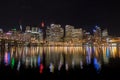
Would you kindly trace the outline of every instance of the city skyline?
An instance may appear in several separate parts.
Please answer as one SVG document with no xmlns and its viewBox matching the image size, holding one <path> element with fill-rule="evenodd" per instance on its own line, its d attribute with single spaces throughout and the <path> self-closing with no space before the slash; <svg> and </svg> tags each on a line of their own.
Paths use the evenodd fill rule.
<svg viewBox="0 0 120 80">
<path fill-rule="evenodd" d="M 22 30 L 22 26 L 20 26 L 20 30 L 13 29 L 9 31 L 4 33 L 4 32 L 1 28 L 0 31 L 0 37 L 2 40 L 3 41 L 5 39 L 9 41 L 10 40 L 16 40 L 16 41 L 21 43 L 21 41 L 25 41 L 25 44 L 33 44 L 31 43 L 38 45 L 43 45 L 41 44 L 48 45 L 58 45 L 56 46 L 65 45 L 77 45 L 88 44 L 92 44 L 97 45 L 102 43 L 102 42 L 106 44 L 108 43 L 108 39 L 110 41 L 115 41 L 110 39 L 113 39 L 111 35 L 110 37 L 108 34 L 108 31 L 106 29 L 102 30 L 101 29 L 100 27 L 96 26 L 94 27 L 93 31 L 93 35 L 89 32 L 88 32 L 85 30 L 81 28 L 77 28 L 77 30 L 74 26 L 70 25 L 67 25 L 63 28 L 61 25 L 57 24 L 52 24 L 46 28 L 43 28 L 42 29 L 35 27 L 26 26 L 26 29 L 24 33 Z M 44 23 L 43 26 L 44 27 Z M 119 37 L 118 38 L 119 40 Z"/>
<path fill-rule="evenodd" d="M 42 21 L 39 26 L 33 25 L 24 25 L 20 24 L 12 26 L 5 26 L 7 25 L 0 26 L 0 29 L 4 30 L 2 31 L 4 32 L 8 32 L 12 30 L 12 29 L 16 29 L 16 31 L 20 31 L 25 32 L 26 31 L 26 27 L 29 26 L 31 30 L 33 27 L 40 29 L 43 29 L 44 27 L 45 30 L 53 24 L 55 24 L 53 23 L 49 24 L 50 25 L 45 25 L 44 21 L 43 23 Z M 110 36 L 117 36 L 117 35 L 110 34 L 111 31 L 113 31 L 108 28 L 102 28 L 101 26 L 97 25 L 89 26 L 89 28 L 87 27 L 87 28 L 83 26 L 79 26 L 79 28 L 77 25 L 77 27 L 73 25 L 67 24 L 66 25 L 58 24 L 55 23 L 56 24 L 54 25 L 60 25 L 62 29 L 63 28 L 64 30 L 65 26 L 69 25 L 74 27 L 76 29 L 82 29 L 86 31 L 87 32 L 91 32 L 89 33 L 93 35 L 94 31 L 92 31 L 96 28 L 94 27 L 100 27 L 101 29 L 101 31 L 106 30 L 108 31 Z M 84 25 L 86 26 L 88 25 Z M 120 36 L 118 36 L 118 37 L 119 37 Z"/>
<path fill-rule="evenodd" d="M 0 18 L 0 27 L 4 26 L 4 25 L 11 28 L 15 26 L 19 25 L 19 21 L 21 21 L 21 23 L 23 26 L 23 27 L 27 25 L 33 25 L 37 26 L 42 22 L 40 21 L 44 21 L 46 25 L 53 23 L 61 24 L 64 25 L 68 24 L 72 25 L 76 27 L 81 27 L 89 30 L 89 29 L 93 28 L 93 26 L 97 25 L 101 27 L 102 28 L 107 28 L 110 34 L 115 36 L 115 35 L 119 36 L 119 29 L 120 23 L 119 25 L 120 17 L 120 12 L 119 7 L 120 7 L 118 3 L 113 1 L 98 1 L 100 0 L 94 1 L 95 0 L 91 1 L 83 0 L 75 1 L 69 0 L 71 1 L 65 1 L 59 0 L 61 1 L 50 0 L 52 1 L 42 0 L 37 1 L 31 0 L 11 0 L 13 1 L 6 0 L 2 0 L 4 1 L 0 1 L 0 11 L 1 9 Z"/>
</svg>

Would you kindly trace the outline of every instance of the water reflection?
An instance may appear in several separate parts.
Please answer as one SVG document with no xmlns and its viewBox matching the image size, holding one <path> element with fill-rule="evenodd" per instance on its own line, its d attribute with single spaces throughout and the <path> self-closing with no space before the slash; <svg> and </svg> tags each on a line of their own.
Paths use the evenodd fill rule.
<svg viewBox="0 0 120 80">
<path fill-rule="evenodd" d="M 99 61 L 98 63 L 98 61 L 95 57 L 94 59 L 94 63 L 93 61 L 94 67 L 95 68 L 97 72 L 99 72 L 101 68 L 101 65 Z"/>
<path fill-rule="evenodd" d="M 10 53 L 9 52 L 5 52 L 4 57 L 4 62 L 6 66 L 10 64 Z"/>
<path fill-rule="evenodd" d="M 17 69 L 19 72 L 20 68 L 21 63 L 19 59 L 17 66 Z"/>
<path fill-rule="evenodd" d="M 26 68 L 30 67 L 33 68 L 39 67 L 39 72 L 42 73 L 44 68 L 49 68 L 50 72 L 54 72 L 54 69 L 57 69 L 59 72 L 64 65 L 65 70 L 68 71 L 69 69 L 73 69 L 77 67 L 79 67 L 81 69 L 85 68 L 82 66 L 87 65 L 88 65 L 92 63 L 91 59 L 92 60 L 93 58 L 93 64 L 95 69 L 98 71 L 100 70 L 102 64 L 108 64 L 109 62 L 109 58 L 113 58 L 120 57 L 120 48 L 116 46 L 108 46 L 96 47 L 92 46 L 74 47 L 36 47 L 32 46 L 32 47 L 21 46 L 15 47 L 16 46 L 12 46 L 8 48 L 5 48 L 4 52 L 0 48 L 1 52 L 0 57 L 0 61 L 3 61 L 4 59 L 4 65 L 8 66 L 10 65 L 12 69 L 13 69 L 15 65 L 17 65 L 16 70 L 20 71 L 21 64 L 25 65 Z"/>
</svg>

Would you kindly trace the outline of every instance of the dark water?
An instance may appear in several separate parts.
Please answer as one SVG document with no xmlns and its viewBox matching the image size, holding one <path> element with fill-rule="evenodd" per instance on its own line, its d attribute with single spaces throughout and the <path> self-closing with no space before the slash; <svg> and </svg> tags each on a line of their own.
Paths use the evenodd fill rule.
<svg viewBox="0 0 120 80">
<path fill-rule="evenodd" d="M 10 79 L 18 79 L 22 80 L 29 79 L 49 80 L 66 80 L 73 79 L 71 80 L 90 79 L 99 80 L 112 79 L 119 78 L 120 66 L 120 48 L 116 46 L 110 46 L 104 47 L 106 46 L 100 47 L 89 46 L 77 47 L 33 47 L 20 46 L 16 47 L 14 46 L 8 47 L 7 45 L 4 49 L 1 45 L 0 52 L 0 78 L 9 80 Z"/>
</svg>

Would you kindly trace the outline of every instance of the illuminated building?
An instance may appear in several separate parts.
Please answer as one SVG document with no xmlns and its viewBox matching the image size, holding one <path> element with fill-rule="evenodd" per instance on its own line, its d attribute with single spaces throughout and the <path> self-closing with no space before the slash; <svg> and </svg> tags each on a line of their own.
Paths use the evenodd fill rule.
<svg viewBox="0 0 120 80">
<path fill-rule="evenodd" d="M 42 30 L 37 28 L 38 27 L 32 27 L 30 30 L 30 26 L 26 26 L 25 35 L 24 33 L 25 39 L 26 41 L 34 43 L 43 43 L 43 34 Z"/>
<path fill-rule="evenodd" d="M 97 45 L 101 44 L 102 37 L 101 28 L 97 26 L 96 25 L 94 30 L 93 31 L 94 36 L 93 34 L 95 42 L 95 43 L 99 44 Z"/>
<path fill-rule="evenodd" d="M 71 35 L 72 41 L 72 42 L 76 43 L 75 42 L 79 43 L 79 40 L 82 40 L 83 35 L 82 30 L 82 28 L 78 29 L 72 29 L 72 35 L 71 33 L 72 37 Z"/>
<path fill-rule="evenodd" d="M 23 40 L 29 42 L 30 42 L 31 38 L 31 31 L 30 26 L 26 26 L 26 30 L 25 31 Z"/>
<path fill-rule="evenodd" d="M 82 31 L 83 35 L 82 40 L 83 44 L 90 43 L 92 42 L 92 34 L 91 36 L 90 32 L 88 32 L 85 30 Z"/>
<path fill-rule="evenodd" d="M 36 27 L 32 27 L 31 32 L 33 33 L 37 33 L 38 32 L 38 28 Z"/>
<path fill-rule="evenodd" d="M 109 38 L 107 29 L 104 29 L 102 32 L 102 43 L 108 42 Z"/>
<path fill-rule="evenodd" d="M 108 32 L 106 28 L 105 30 L 102 31 L 102 37 L 107 37 L 108 36 Z"/>
<path fill-rule="evenodd" d="M 0 29 L 0 34 L 3 33 L 3 29 Z"/>
<path fill-rule="evenodd" d="M 42 43 L 43 41 L 43 34 L 42 30 L 37 28 L 38 27 L 32 27 L 31 34 L 32 32 L 31 38 L 33 42 L 38 43 Z"/>
<path fill-rule="evenodd" d="M 31 32 L 30 27 L 31 26 L 26 26 L 26 28 L 25 32 Z"/>
<path fill-rule="evenodd" d="M 41 29 L 38 30 L 39 36 L 39 38 L 38 39 L 40 43 L 43 43 L 43 30 Z"/>
<path fill-rule="evenodd" d="M 19 33 L 15 28 L 11 30 L 11 39 L 14 40 L 18 40 L 18 35 Z"/>
<path fill-rule="evenodd" d="M 0 29 L 0 38 L 4 37 L 3 36 L 3 29 Z"/>
<path fill-rule="evenodd" d="M 72 41 L 71 37 L 72 39 L 72 31 L 74 28 L 74 26 L 68 25 L 66 25 L 65 28 L 65 40 L 64 38 L 65 42 L 71 42 Z"/>
<path fill-rule="evenodd" d="M 101 28 L 97 26 L 95 26 L 95 30 L 94 28 L 93 33 L 95 38 L 100 37 L 101 37 Z"/>
<path fill-rule="evenodd" d="M 61 42 L 62 40 L 62 39 L 64 32 L 63 27 L 62 29 L 61 25 L 57 24 L 51 24 L 50 27 L 47 27 L 46 32 L 46 41 L 49 42 Z"/>
</svg>

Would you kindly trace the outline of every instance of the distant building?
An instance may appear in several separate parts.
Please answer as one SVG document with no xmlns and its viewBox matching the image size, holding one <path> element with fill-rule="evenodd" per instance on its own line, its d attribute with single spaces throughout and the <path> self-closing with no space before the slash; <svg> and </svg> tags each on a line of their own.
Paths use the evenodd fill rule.
<svg viewBox="0 0 120 80">
<path fill-rule="evenodd" d="M 38 39 L 40 43 L 43 43 L 43 30 L 41 29 L 38 30 L 39 35 Z"/>
<path fill-rule="evenodd" d="M 65 28 L 65 41 L 68 42 L 72 41 L 72 29 L 74 32 L 73 28 L 74 30 L 74 26 L 68 25 L 66 25 Z"/>
<path fill-rule="evenodd" d="M 107 37 L 108 36 L 108 32 L 106 28 L 105 30 L 102 31 L 102 37 Z"/>
<path fill-rule="evenodd" d="M 78 29 L 72 29 L 72 36 L 71 37 L 73 42 L 77 42 L 82 39 L 83 35 L 82 28 Z"/>
<path fill-rule="evenodd" d="M 24 33 L 25 39 L 26 40 L 34 42 L 42 43 L 43 41 L 43 31 L 37 27 L 32 27 L 30 30 L 30 26 L 26 26 L 25 35 Z"/>
<path fill-rule="evenodd" d="M 26 28 L 25 32 L 31 32 L 30 27 L 31 26 L 26 26 Z"/>
<path fill-rule="evenodd" d="M 48 28 L 47 26 L 46 33 L 46 41 L 51 42 L 51 41 L 56 42 L 62 41 L 62 38 L 64 34 L 64 31 L 62 27 L 60 26 L 62 25 L 56 24 L 51 24 Z"/>
<path fill-rule="evenodd" d="M 38 33 L 38 28 L 36 27 L 32 27 L 32 28 L 31 32 L 34 33 Z"/>
<path fill-rule="evenodd" d="M 94 37 L 101 37 L 102 36 L 101 29 L 100 27 L 96 26 L 95 25 L 95 29 L 93 31 Z"/>
<path fill-rule="evenodd" d="M 0 28 L 0 33 L 3 33 L 3 29 Z"/>
<path fill-rule="evenodd" d="M 94 41 L 97 45 L 101 44 L 102 39 L 102 35 L 101 28 L 97 26 L 96 25 L 94 30 L 93 28 L 93 35 Z"/>
</svg>

